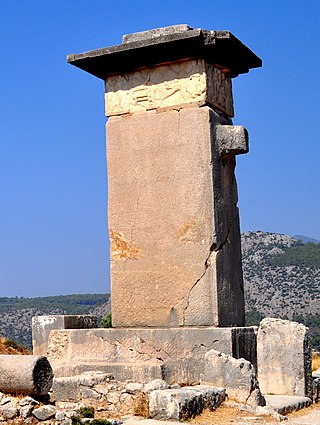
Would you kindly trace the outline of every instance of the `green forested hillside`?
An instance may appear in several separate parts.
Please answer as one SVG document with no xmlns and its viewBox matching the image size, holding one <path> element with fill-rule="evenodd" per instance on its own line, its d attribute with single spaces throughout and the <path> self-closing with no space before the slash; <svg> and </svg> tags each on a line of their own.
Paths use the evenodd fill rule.
<svg viewBox="0 0 320 425">
<path fill-rule="evenodd" d="M 292 246 L 285 249 L 283 253 L 277 256 L 272 257 L 270 263 L 277 266 L 301 266 L 315 268 L 320 268 L 320 243 L 313 243 L 309 242 L 304 244 L 298 241 L 296 246 Z"/>
<path fill-rule="evenodd" d="M 246 307 L 246 320 L 248 325 L 258 324 L 262 317 L 276 317 L 301 322 L 309 327 L 314 348 L 320 351 L 320 243 L 306 243 L 306 244 L 286 235 L 258 231 L 242 233 L 242 252 Z"/>
<path fill-rule="evenodd" d="M 85 314 L 95 306 L 108 302 L 109 298 L 109 294 L 76 294 L 72 295 L 67 295 L 43 297 L 28 298 L 20 297 L 14 297 L 10 298 L 4 297 L 0 297 L 0 312 L 4 313 L 20 309 L 36 308 L 44 311 L 48 311 L 52 309 L 61 309 L 67 312 L 64 314 Z"/>
</svg>

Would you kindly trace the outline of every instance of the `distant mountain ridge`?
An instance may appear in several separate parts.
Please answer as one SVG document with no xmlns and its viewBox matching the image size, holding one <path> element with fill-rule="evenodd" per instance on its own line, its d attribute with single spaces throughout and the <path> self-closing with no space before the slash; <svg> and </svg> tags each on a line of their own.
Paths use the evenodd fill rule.
<svg viewBox="0 0 320 425">
<path fill-rule="evenodd" d="M 297 239 L 295 240 L 300 240 L 306 243 L 310 242 L 313 243 L 320 243 L 320 241 L 316 239 L 314 239 L 310 237 L 302 235 L 294 235 L 293 238 Z"/>
</svg>

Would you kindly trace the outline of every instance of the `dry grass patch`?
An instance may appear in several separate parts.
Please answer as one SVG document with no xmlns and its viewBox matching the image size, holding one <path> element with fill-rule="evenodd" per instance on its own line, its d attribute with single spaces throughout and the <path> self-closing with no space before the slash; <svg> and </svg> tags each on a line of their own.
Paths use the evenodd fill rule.
<svg viewBox="0 0 320 425">
<path fill-rule="evenodd" d="M 17 354 L 21 355 L 22 354 L 27 355 L 32 353 L 26 348 L 11 340 L 4 337 L 0 337 L 0 354 L 10 354 L 14 355 Z"/>
<path fill-rule="evenodd" d="M 312 370 L 313 372 L 320 368 L 320 353 L 318 352 L 313 352 L 312 355 Z"/>
</svg>

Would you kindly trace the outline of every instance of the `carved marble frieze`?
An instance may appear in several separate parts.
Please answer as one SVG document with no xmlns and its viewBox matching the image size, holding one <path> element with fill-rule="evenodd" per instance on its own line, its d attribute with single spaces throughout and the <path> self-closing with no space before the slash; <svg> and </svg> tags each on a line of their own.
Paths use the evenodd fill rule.
<svg viewBox="0 0 320 425">
<path fill-rule="evenodd" d="M 224 72 L 212 65 L 206 63 L 201 59 L 196 59 L 139 70 L 129 73 L 107 77 L 105 100 L 107 116 L 112 116 L 151 110 L 169 109 L 194 104 L 201 106 L 207 103 L 222 110 L 229 116 L 233 116 L 233 108 L 231 79 L 226 76 Z"/>
</svg>

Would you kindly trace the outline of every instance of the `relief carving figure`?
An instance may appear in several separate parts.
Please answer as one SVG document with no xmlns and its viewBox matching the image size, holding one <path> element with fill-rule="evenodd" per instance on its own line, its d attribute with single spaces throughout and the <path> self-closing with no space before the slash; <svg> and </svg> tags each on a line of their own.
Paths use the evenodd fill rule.
<svg viewBox="0 0 320 425">
<path fill-rule="evenodd" d="M 213 105 L 226 112 L 228 116 L 233 117 L 234 115 L 233 105 L 232 90 L 232 85 L 231 78 L 227 77 L 225 73 L 212 65 L 207 64 L 206 68 L 207 78 L 207 83 L 208 87 L 207 94 L 208 103 Z"/>
<path fill-rule="evenodd" d="M 205 103 L 206 86 L 205 65 L 203 60 L 193 60 L 180 62 L 166 66 L 160 66 L 148 69 L 144 69 L 123 75 L 108 77 L 106 84 L 106 115 L 109 116 L 128 113 L 179 106 L 188 103 Z"/>
<path fill-rule="evenodd" d="M 178 107 L 182 105 L 196 103 L 200 106 L 208 103 L 218 107 L 222 111 L 226 112 L 228 116 L 233 116 L 233 108 L 231 79 L 226 76 L 224 72 L 213 65 L 207 64 L 201 59 L 180 62 L 165 66 L 164 65 L 132 72 L 131 73 L 108 77 L 106 83 L 106 115 L 109 116 L 150 110 L 155 109 L 161 109 L 173 107 Z"/>
</svg>

